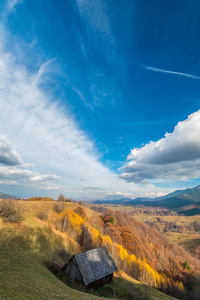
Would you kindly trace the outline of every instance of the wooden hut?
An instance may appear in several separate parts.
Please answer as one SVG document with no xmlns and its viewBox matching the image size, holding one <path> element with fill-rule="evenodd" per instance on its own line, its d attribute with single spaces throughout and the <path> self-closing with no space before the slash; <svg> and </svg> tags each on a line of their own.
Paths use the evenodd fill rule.
<svg viewBox="0 0 200 300">
<path fill-rule="evenodd" d="M 112 281 L 113 274 L 117 269 L 116 265 L 113 259 L 110 255 L 106 247 L 101 247 L 84 252 L 76 254 L 72 257 L 69 261 L 62 269 L 63 274 L 65 274 L 70 282 L 76 285 L 80 285 L 83 287 L 96 289 Z"/>
</svg>

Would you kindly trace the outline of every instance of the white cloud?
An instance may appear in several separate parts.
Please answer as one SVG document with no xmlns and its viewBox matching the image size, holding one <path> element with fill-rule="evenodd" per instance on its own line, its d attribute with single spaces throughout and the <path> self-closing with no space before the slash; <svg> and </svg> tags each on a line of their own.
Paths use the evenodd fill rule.
<svg viewBox="0 0 200 300">
<path fill-rule="evenodd" d="M 125 193 L 118 191 L 119 192 L 111 193 L 106 193 L 107 196 L 120 196 L 122 198 L 126 197 L 127 198 L 133 198 L 133 199 L 137 197 L 138 195 L 133 194 L 129 193 Z"/>
<path fill-rule="evenodd" d="M 148 193 L 141 194 L 140 198 L 141 197 L 146 198 L 153 198 L 162 197 L 166 195 L 168 193 L 158 192 L 146 192 Z"/>
<path fill-rule="evenodd" d="M 1 166 L 0 169 L 0 178 L 12 180 L 17 180 L 31 178 L 31 177 L 36 175 L 36 172 L 25 169 L 20 169 L 19 167 L 13 166 Z"/>
<path fill-rule="evenodd" d="M 181 180 L 182 181 L 200 177 L 200 110 L 188 116 L 186 120 L 178 123 L 175 127 L 173 133 L 166 133 L 165 137 L 155 142 L 151 142 L 140 148 L 134 148 L 129 155 L 127 159 L 132 160 L 120 169 L 125 172 L 120 176 L 127 181 L 140 182 L 145 183 L 150 179 L 177 180 Z"/>
<path fill-rule="evenodd" d="M 47 174 L 49 175 L 37 175 L 32 177 L 31 180 L 32 181 L 45 181 L 54 180 L 58 180 L 61 178 L 55 175 Z"/>
<path fill-rule="evenodd" d="M 57 186 L 45 186 L 47 187 L 41 186 L 40 189 L 53 190 L 57 190 L 60 188 Z"/>
<path fill-rule="evenodd" d="M 20 166 L 11 166 L 5 165 L 7 166 L 0 166 L 0 178 L 4 180 L 13 180 L 17 183 L 21 183 L 25 181 L 30 184 L 31 181 L 43 182 L 46 181 L 55 181 L 59 179 L 59 177 L 53 174 L 50 174 L 42 175 L 38 172 L 26 169 L 20 168 Z"/>
<path fill-rule="evenodd" d="M 31 163 L 24 164 L 21 158 L 17 152 L 15 150 L 12 144 L 7 140 L 6 136 L 2 135 L 0 135 L 0 177 L 2 180 L 0 183 L 3 184 L 15 185 L 26 182 L 26 184 L 31 181 L 43 182 L 46 181 L 58 180 L 60 178 L 59 177 L 53 174 L 48 174 L 42 175 L 38 172 L 26 169 L 28 167 L 34 167 L 34 164 L 29 164 Z"/>
<path fill-rule="evenodd" d="M 22 163 L 22 161 L 20 157 L 14 149 L 10 142 L 7 140 L 6 136 L 2 135 L 0 135 L 0 164 L 11 165 L 17 165 Z"/>
</svg>

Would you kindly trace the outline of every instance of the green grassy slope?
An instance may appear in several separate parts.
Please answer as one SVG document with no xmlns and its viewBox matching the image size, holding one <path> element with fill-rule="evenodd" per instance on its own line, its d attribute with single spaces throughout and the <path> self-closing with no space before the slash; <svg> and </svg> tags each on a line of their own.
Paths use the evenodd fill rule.
<svg viewBox="0 0 200 300">
<path fill-rule="evenodd" d="M 122 271 L 121 271 L 117 273 L 114 279 L 114 281 L 117 285 L 119 289 L 125 290 L 127 292 L 133 290 L 131 289 L 135 289 L 137 293 L 138 290 L 142 292 L 143 294 L 143 298 L 141 299 L 144 299 L 148 297 L 151 299 L 158 300 L 168 300 L 177 299 L 173 297 L 172 297 L 146 285 L 132 278 Z"/>
<path fill-rule="evenodd" d="M 63 247 L 62 240 L 58 240 L 50 230 L 46 229 L 41 230 L 28 228 L 22 228 L 20 229 L 1 226 L 0 239 L 1 244 L 0 251 L 0 295 L 1 299 L 75 299 L 98 299 L 96 297 L 79 292 L 68 287 L 52 274 L 46 267 L 44 263 L 45 259 L 52 258 L 53 252 L 62 247 Z"/>
</svg>

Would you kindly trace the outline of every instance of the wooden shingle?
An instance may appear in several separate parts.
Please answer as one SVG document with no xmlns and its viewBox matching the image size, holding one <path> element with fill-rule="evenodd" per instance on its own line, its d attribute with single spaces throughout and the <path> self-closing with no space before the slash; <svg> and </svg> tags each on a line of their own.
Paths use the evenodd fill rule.
<svg viewBox="0 0 200 300">
<path fill-rule="evenodd" d="M 75 259 L 82 275 L 84 284 L 87 285 L 93 282 L 111 274 L 115 272 L 117 269 L 116 265 L 114 261 L 110 255 L 106 247 L 102 247 L 100 248 L 94 249 L 84 252 L 76 254 L 75 255 Z"/>
</svg>

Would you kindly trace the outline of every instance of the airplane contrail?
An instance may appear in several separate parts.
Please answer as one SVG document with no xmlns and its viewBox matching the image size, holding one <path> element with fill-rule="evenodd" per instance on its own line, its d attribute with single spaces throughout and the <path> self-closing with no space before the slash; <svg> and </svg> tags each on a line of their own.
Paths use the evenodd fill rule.
<svg viewBox="0 0 200 300">
<path fill-rule="evenodd" d="M 172 71 L 163 69 L 157 68 L 142 64 L 140 64 L 142 68 L 143 67 L 145 69 L 150 70 L 156 72 L 165 73 L 177 75 L 186 77 L 195 79 L 200 80 L 200 76 L 197 76 L 185 73 Z"/>
</svg>

